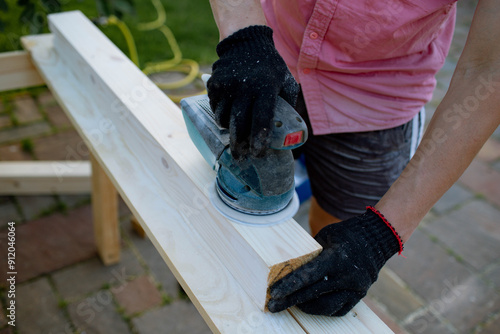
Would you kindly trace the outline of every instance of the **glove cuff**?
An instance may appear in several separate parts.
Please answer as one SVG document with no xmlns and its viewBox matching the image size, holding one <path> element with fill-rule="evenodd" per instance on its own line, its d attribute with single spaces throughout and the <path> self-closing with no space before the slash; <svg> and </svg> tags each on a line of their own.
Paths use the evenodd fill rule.
<svg viewBox="0 0 500 334">
<path fill-rule="evenodd" d="M 399 234 L 389 221 L 387 220 L 383 214 L 372 206 L 368 206 L 366 211 L 370 211 L 377 215 L 385 224 L 391 231 L 396 238 L 398 242 L 399 249 L 398 250 L 398 255 L 402 255 L 402 253 L 404 249 L 404 245 L 402 240 Z"/>
<path fill-rule="evenodd" d="M 263 25 L 254 25 L 252 26 L 246 27 L 235 32 L 221 41 L 216 47 L 216 51 L 219 57 L 220 57 L 230 51 L 235 51 L 241 48 L 249 49 L 253 52 L 259 52 L 270 48 L 274 49 L 273 31 L 270 27 Z"/>
<path fill-rule="evenodd" d="M 399 235 L 393 227 L 381 213 L 373 207 L 369 206 L 366 212 L 362 215 L 356 232 L 371 244 L 376 251 L 374 252 L 376 264 L 380 269 L 390 257 L 391 258 L 396 252 L 400 254 L 403 250 L 403 244 Z"/>
</svg>

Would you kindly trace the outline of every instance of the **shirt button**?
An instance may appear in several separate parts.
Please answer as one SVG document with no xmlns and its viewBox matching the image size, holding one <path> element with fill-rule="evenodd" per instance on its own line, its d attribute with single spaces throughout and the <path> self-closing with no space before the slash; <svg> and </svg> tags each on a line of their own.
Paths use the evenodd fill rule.
<svg viewBox="0 0 500 334">
<path fill-rule="evenodd" d="M 310 36 L 311 40 L 312 38 L 313 40 L 318 38 L 318 34 L 315 32 L 311 32 L 309 36 Z"/>
<path fill-rule="evenodd" d="M 304 68 L 303 71 L 304 74 L 309 74 L 311 71 L 311 69 L 309 68 Z"/>
</svg>

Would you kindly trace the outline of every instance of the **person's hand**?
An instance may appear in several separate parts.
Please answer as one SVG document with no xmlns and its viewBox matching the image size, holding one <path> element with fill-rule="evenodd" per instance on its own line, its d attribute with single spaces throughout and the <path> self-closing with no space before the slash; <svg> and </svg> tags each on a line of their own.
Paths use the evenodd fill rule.
<svg viewBox="0 0 500 334">
<path fill-rule="evenodd" d="M 380 270 L 389 258 L 399 251 L 401 252 L 403 246 L 397 234 L 390 224 L 382 219 L 382 215 L 369 208 L 364 214 L 347 220 L 324 227 L 315 238 L 324 248 L 318 257 L 276 282 L 270 289 L 271 298 L 267 306 L 271 312 L 279 312 L 296 304 L 303 311 L 310 314 L 332 316 L 342 316 L 348 313 L 366 294 L 369 288 L 376 280 Z"/>
<path fill-rule="evenodd" d="M 207 83 L 208 94 L 211 108 L 215 115 L 216 123 L 225 128 L 229 128 L 230 134 L 230 149 L 234 158 L 239 159 L 250 152 L 253 156 L 260 156 L 267 147 L 270 140 L 269 133 L 277 97 L 280 96 L 294 107 L 299 89 L 298 85 L 281 57 L 275 48 L 272 36 L 272 29 L 266 26 L 250 26 L 237 31 L 220 42 L 216 50 L 220 59 L 213 64 L 211 77 Z"/>
</svg>

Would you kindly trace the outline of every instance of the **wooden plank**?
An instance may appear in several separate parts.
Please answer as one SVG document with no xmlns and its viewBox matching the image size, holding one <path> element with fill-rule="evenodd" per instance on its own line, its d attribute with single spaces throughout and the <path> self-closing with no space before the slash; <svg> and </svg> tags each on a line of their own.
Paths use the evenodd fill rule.
<svg viewBox="0 0 500 334">
<path fill-rule="evenodd" d="M 189 193 L 185 196 L 176 196 L 177 187 L 182 186 L 183 179 L 174 188 L 162 186 L 163 178 L 177 178 L 174 170 L 163 167 L 164 176 L 160 180 L 150 172 L 148 166 L 163 157 L 152 154 L 144 156 L 130 147 L 129 134 L 110 130 L 105 126 L 109 111 L 107 108 L 101 108 L 94 98 L 73 74 L 52 47 L 52 36 L 48 35 L 26 36 L 21 40 L 27 49 L 29 48 L 35 63 L 58 102 L 75 124 L 78 124 L 77 130 L 96 159 L 101 163 L 105 160 L 106 169 L 117 189 L 154 244 L 157 249 L 213 332 L 222 333 L 306 333 L 287 311 L 274 314 L 261 312 L 256 305 L 202 237 L 184 219 L 185 214 L 177 208 L 193 206 L 193 195 L 199 196 L 200 192 L 193 193 L 196 188 L 188 186 Z M 206 215 L 201 206 L 194 206 L 190 216 L 194 223 L 202 224 Z M 103 139 L 98 145 L 95 129 L 102 129 Z M 185 142 L 188 136 L 180 133 L 172 137 Z M 173 133 L 166 132 L 165 137 Z M 146 147 L 154 144 L 146 143 Z"/>
<path fill-rule="evenodd" d="M 25 88 L 44 84 L 45 83 L 32 63 L 28 52 L 24 51 L 14 51 L 10 52 L 0 53 L 0 91 L 5 91 L 20 88 Z"/>
<path fill-rule="evenodd" d="M 342 317 L 336 318 L 321 316 L 311 316 L 301 311 L 296 307 L 291 308 L 290 311 L 299 324 L 305 329 L 308 334 L 323 334 L 327 333 L 360 334 L 389 334 L 394 332 L 374 314 L 363 302 L 359 302 L 349 313 Z"/>
<path fill-rule="evenodd" d="M 111 265 L 119 262 L 120 258 L 120 238 L 118 208 L 118 194 L 113 184 L 108 177 L 95 158 L 91 154 L 92 176 L 92 207 L 94 231 L 96 244 L 100 258 L 105 265 Z"/>
<path fill-rule="evenodd" d="M 321 246 L 293 220 L 270 227 L 256 227 L 234 223 L 221 216 L 208 201 L 205 192 L 215 181 L 214 171 L 209 168 L 189 138 L 179 108 L 171 101 L 113 44 L 79 11 L 49 15 L 49 26 L 54 35 L 54 49 L 71 66 L 68 70 L 78 77 L 79 86 L 93 99 L 99 108 L 106 108 L 106 116 L 113 127 L 113 131 L 122 135 L 124 145 L 123 154 L 134 154 L 147 164 L 147 168 L 163 187 L 172 193 L 169 205 L 176 209 L 186 224 L 190 224 L 207 242 L 248 294 L 261 309 L 265 309 L 268 286 L 279 277 L 308 261 L 321 251 Z M 107 157 L 101 157 L 105 170 L 108 163 Z M 189 204 L 180 204 L 183 196 L 187 197 Z M 102 140 L 101 146 L 107 142 Z"/>
<path fill-rule="evenodd" d="M 75 194 L 90 193 L 91 188 L 90 183 L 91 168 L 89 161 L 5 161 L 0 163 L 0 195 L 31 195 L 52 193 L 57 194 Z"/>
</svg>

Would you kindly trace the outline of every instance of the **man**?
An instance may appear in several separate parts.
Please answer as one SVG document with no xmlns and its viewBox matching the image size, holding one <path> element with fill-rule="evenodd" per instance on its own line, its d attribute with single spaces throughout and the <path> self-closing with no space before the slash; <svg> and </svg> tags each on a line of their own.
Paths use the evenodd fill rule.
<svg viewBox="0 0 500 334">
<path fill-rule="evenodd" d="M 274 103 L 278 95 L 296 107 L 309 124 L 312 135 L 303 147 L 313 192 L 310 221 L 313 234 L 324 249 L 318 257 L 271 287 L 270 311 L 277 312 L 296 305 L 307 313 L 334 316 L 344 315 L 363 297 L 388 259 L 403 250 L 403 246 L 424 216 L 465 170 L 484 143 L 500 123 L 500 29 L 500 3 L 494 0 L 479 0 L 466 45 L 455 71 L 449 90 L 434 114 L 420 146 L 415 151 L 421 125 L 423 105 L 430 99 L 435 83 L 434 75 L 442 65 L 451 41 L 456 7 L 454 0 L 411 1 L 329 0 L 269 0 L 258 1 L 210 0 L 222 40 L 217 47 L 219 59 L 213 66 L 213 74 L 208 83 L 210 102 L 219 123 L 230 129 L 232 154 L 242 160 L 248 153 L 258 157 L 266 141 Z M 301 85 L 300 93 L 295 78 Z"/>
</svg>

